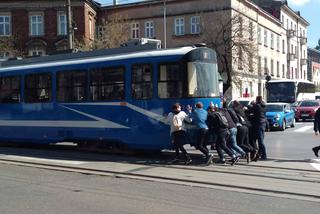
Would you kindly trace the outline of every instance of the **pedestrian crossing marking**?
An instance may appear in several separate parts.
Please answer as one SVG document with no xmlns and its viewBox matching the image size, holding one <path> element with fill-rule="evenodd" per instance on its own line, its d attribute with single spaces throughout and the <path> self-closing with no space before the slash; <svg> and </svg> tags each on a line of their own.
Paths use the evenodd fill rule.
<svg viewBox="0 0 320 214">
<path fill-rule="evenodd" d="M 293 132 L 306 132 L 306 131 L 311 129 L 314 127 L 312 125 L 308 125 L 303 127 L 293 130 L 295 131 Z"/>
<path fill-rule="evenodd" d="M 318 163 L 310 163 L 311 166 L 319 171 L 320 171 L 320 164 Z"/>
</svg>

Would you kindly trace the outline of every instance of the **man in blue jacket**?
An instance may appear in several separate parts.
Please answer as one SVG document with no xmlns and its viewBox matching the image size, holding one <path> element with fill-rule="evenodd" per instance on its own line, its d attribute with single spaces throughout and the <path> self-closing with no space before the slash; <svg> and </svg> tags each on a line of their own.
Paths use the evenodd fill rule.
<svg viewBox="0 0 320 214">
<path fill-rule="evenodd" d="M 213 156 L 213 154 L 209 153 L 207 146 L 208 127 L 206 123 L 207 117 L 207 111 L 203 109 L 203 104 L 200 102 L 199 101 L 196 105 L 196 109 L 193 111 L 191 115 L 190 115 L 192 119 L 192 123 L 196 126 L 197 132 L 197 147 L 206 157 L 206 164 L 208 165 L 212 162 Z"/>
</svg>

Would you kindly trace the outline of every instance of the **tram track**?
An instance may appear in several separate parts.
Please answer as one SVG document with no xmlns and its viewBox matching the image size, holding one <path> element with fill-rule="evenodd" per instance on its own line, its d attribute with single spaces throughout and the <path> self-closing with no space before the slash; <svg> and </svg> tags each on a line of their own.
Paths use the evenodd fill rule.
<svg viewBox="0 0 320 214">
<path fill-rule="evenodd" d="M 257 172 L 243 171 L 246 167 L 241 165 L 232 167 L 224 166 L 213 166 L 203 168 L 191 166 L 170 165 L 160 164 L 124 163 L 108 162 L 109 166 L 111 164 L 134 165 L 133 169 L 117 170 L 107 167 L 102 169 L 79 165 L 75 166 L 51 163 L 39 162 L 24 160 L 17 160 L 4 158 L 0 158 L 0 163 L 39 168 L 53 170 L 95 175 L 116 177 L 117 178 L 124 178 L 154 181 L 184 185 L 221 189 L 225 189 L 256 194 L 260 194 L 291 198 L 297 198 L 305 200 L 320 201 L 320 194 L 287 190 L 284 189 L 270 188 L 248 185 L 243 185 L 232 182 L 230 183 L 224 183 L 213 178 L 218 177 L 226 177 L 226 178 L 235 176 L 250 180 L 262 180 L 285 183 L 301 183 L 301 185 L 314 185 L 319 186 L 320 182 L 320 177 L 316 172 L 310 173 L 309 177 L 297 171 L 295 176 L 301 176 L 293 178 L 288 177 L 293 170 L 289 169 L 289 173 L 282 177 L 281 176 L 260 174 Z M 158 171 L 161 173 L 151 173 L 147 171 L 151 169 L 154 171 Z M 213 179 L 203 179 L 203 177 L 210 177 L 211 175 Z M 185 174 L 185 176 L 175 176 L 178 174 Z M 167 174 L 162 173 L 168 171 L 171 171 Z"/>
</svg>

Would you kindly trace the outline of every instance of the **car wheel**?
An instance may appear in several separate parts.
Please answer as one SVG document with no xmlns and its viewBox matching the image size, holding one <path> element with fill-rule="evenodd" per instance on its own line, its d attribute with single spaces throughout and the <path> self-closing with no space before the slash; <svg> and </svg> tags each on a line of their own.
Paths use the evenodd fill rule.
<svg viewBox="0 0 320 214">
<path fill-rule="evenodd" d="M 294 126 L 295 128 L 296 122 L 295 118 L 294 118 L 291 125 L 292 129 Z"/>
<path fill-rule="evenodd" d="M 283 132 L 286 128 L 286 121 L 284 119 L 282 125 L 281 129 Z"/>
</svg>

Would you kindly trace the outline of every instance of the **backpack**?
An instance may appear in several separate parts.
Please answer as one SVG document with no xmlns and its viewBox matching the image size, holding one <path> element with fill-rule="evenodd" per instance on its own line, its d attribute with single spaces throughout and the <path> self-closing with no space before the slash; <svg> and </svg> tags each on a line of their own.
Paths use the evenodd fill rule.
<svg viewBox="0 0 320 214">
<path fill-rule="evenodd" d="M 229 126 L 227 118 L 220 112 L 216 112 L 216 115 L 218 119 L 218 126 L 221 128 L 228 128 Z"/>
<path fill-rule="evenodd" d="M 173 121 L 172 122 L 174 131 L 178 131 L 182 129 L 182 122 L 180 118 L 179 118 L 177 114 L 176 113 L 173 117 Z"/>
</svg>

